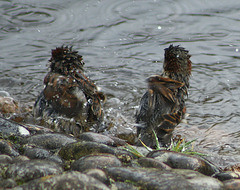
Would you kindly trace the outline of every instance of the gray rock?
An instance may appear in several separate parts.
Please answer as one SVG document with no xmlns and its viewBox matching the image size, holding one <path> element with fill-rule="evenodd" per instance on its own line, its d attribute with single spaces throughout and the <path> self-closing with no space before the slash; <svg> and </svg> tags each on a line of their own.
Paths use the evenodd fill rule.
<svg viewBox="0 0 240 190">
<path fill-rule="evenodd" d="M 77 160 L 72 164 L 71 168 L 72 170 L 76 170 L 82 172 L 88 169 L 95 169 L 93 168 L 102 169 L 108 167 L 118 167 L 122 166 L 121 162 L 120 161 L 116 156 L 108 154 L 103 154 L 99 155 L 100 154 L 96 155 L 89 155 L 81 158 Z"/>
<path fill-rule="evenodd" d="M 41 148 L 28 148 L 24 151 L 24 155 L 30 158 L 31 159 L 45 159 L 51 156 L 51 153 L 50 155 L 49 151 L 46 150 Z"/>
<path fill-rule="evenodd" d="M 93 178 L 97 179 L 103 183 L 109 185 L 110 181 L 109 183 L 109 180 L 106 175 L 104 171 L 100 169 L 87 169 L 89 170 L 85 170 L 83 173 L 90 176 L 95 177 Z"/>
<path fill-rule="evenodd" d="M 81 140 L 86 141 L 96 142 L 99 143 L 108 145 L 112 146 L 123 145 L 127 143 L 123 140 L 116 137 L 113 137 L 104 135 L 97 133 L 90 132 L 87 132 L 80 134 L 78 138 Z"/>
<path fill-rule="evenodd" d="M 8 136 L 17 135 L 26 136 L 30 135 L 30 133 L 24 126 L 17 123 L 13 121 L 6 119 L 2 117 L 0 117 L 0 133 L 2 133 L 2 135 L 8 137 Z"/>
<path fill-rule="evenodd" d="M 124 190 L 141 190 L 141 188 L 139 187 L 134 186 L 134 184 L 121 182 L 114 182 L 116 183 L 112 183 L 111 188 L 111 189 Z"/>
<path fill-rule="evenodd" d="M 110 190 L 107 186 L 96 179 L 92 177 L 82 173 L 76 171 L 72 171 L 62 174 L 63 175 L 50 176 L 47 178 L 36 180 L 34 180 L 28 183 L 18 187 L 14 188 L 14 190 L 26 190 L 24 189 L 33 190 L 37 189 L 40 190 L 46 190 L 44 189 L 53 190 L 82 190 L 80 189 L 89 190 Z"/>
<path fill-rule="evenodd" d="M 240 179 L 240 172 L 226 171 L 223 172 L 217 173 L 212 176 L 220 180 L 221 181 L 223 181 L 233 179 Z"/>
<path fill-rule="evenodd" d="M 222 171 L 216 166 L 205 159 L 204 159 L 200 157 L 189 155 L 177 152 L 170 151 L 164 150 L 158 150 L 160 151 L 155 151 L 151 152 L 146 156 L 152 158 L 164 163 L 173 168 L 180 169 L 188 169 L 200 172 L 200 173 L 211 176 L 212 175 L 217 172 L 218 172 Z"/>
<path fill-rule="evenodd" d="M 60 149 L 59 154 L 59 155 L 62 159 L 69 160 L 78 159 L 84 156 L 91 155 L 89 154 L 106 153 L 113 154 L 115 153 L 115 149 L 109 146 L 103 144 L 99 144 L 95 142 L 89 142 L 81 141 L 79 142 L 68 144 Z"/>
<path fill-rule="evenodd" d="M 15 151 L 13 145 L 9 142 L 5 140 L 0 139 L 0 154 L 6 154 L 10 156 L 18 156 L 19 154 L 16 150 Z"/>
<path fill-rule="evenodd" d="M 12 188 L 18 185 L 17 184 L 13 179 L 3 179 L 5 180 L 1 180 L 0 183 L 0 189 L 3 188 L 3 189 Z"/>
<path fill-rule="evenodd" d="M 44 160 L 28 160 L 30 161 L 25 161 L 17 163 L 15 163 L 9 166 L 5 173 L 5 176 L 8 178 L 12 178 L 16 181 L 20 182 L 24 182 L 28 181 L 45 176 L 50 175 L 61 174 L 63 170 L 59 165 L 53 162 Z"/>
<path fill-rule="evenodd" d="M 240 179 L 230 179 L 232 180 L 227 180 L 223 182 L 224 184 L 224 188 L 227 190 L 239 190 L 240 188 Z"/>
<path fill-rule="evenodd" d="M 22 161 L 26 161 L 31 160 L 26 156 L 20 155 L 16 157 L 13 159 L 14 164 L 15 163 L 22 162 Z"/>
<path fill-rule="evenodd" d="M 33 144 L 39 147 L 45 148 L 48 149 L 56 149 L 61 148 L 61 147 L 71 143 L 76 142 L 76 139 L 72 137 L 67 136 L 63 134 L 53 133 L 49 133 L 45 134 L 40 134 L 32 136 L 27 138 L 27 143 L 29 144 Z"/>
<path fill-rule="evenodd" d="M 3 154 L 1 155 L 0 156 L 0 164 L 8 164 L 13 162 L 13 159 L 8 155 Z"/>
<path fill-rule="evenodd" d="M 222 190 L 223 186 L 222 182 L 214 178 L 206 176 L 198 172 L 189 170 L 181 170 L 177 169 L 167 170 L 162 171 L 157 169 L 151 168 L 132 168 L 115 167 L 111 168 L 106 168 L 105 170 L 107 175 L 116 181 L 126 182 L 136 185 L 134 186 L 139 186 L 143 189 L 160 190 L 158 189 L 165 190 L 187 189 L 196 190 L 210 190 L 208 189 L 217 190 Z"/>
<path fill-rule="evenodd" d="M 152 158 L 140 157 L 142 158 L 139 158 L 138 162 L 142 167 L 157 168 L 161 170 L 171 170 L 172 168 L 165 164 L 164 163 Z"/>
</svg>

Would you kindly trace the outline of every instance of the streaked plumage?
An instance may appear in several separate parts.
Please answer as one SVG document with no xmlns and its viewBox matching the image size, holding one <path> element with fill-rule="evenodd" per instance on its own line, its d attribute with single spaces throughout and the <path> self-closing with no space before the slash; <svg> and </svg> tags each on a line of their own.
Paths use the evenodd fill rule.
<svg viewBox="0 0 240 190">
<path fill-rule="evenodd" d="M 49 117 L 55 122 L 57 117 L 62 116 L 68 118 L 73 118 L 77 121 L 84 126 L 86 122 L 100 121 L 103 116 L 101 102 L 105 97 L 103 93 L 99 92 L 95 84 L 87 78 L 84 74 L 83 67 L 84 63 L 81 55 L 79 55 L 77 51 L 72 51 L 72 48 L 62 46 L 52 50 L 52 55 L 50 60 L 50 70 L 44 79 L 44 83 L 45 87 L 38 98 L 34 106 L 34 117 L 41 117 L 46 121 Z"/>
<path fill-rule="evenodd" d="M 188 53 L 188 51 L 181 47 L 171 45 L 165 49 L 165 57 L 163 67 L 163 71 L 161 75 L 152 76 L 147 79 L 148 85 L 148 90 L 143 96 L 140 102 L 140 107 L 139 111 L 136 116 L 137 128 L 137 134 L 140 140 L 144 142 L 147 145 L 152 147 L 156 146 L 154 137 L 153 130 L 157 133 L 158 138 L 162 145 L 166 145 L 170 142 L 170 138 L 174 129 L 181 121 L 186 111 L 185 103 L 185 99 L 188 94 L 189 80 L 191 73 L 191 64 L 190 57 L 191 57 Z M 139 141 L 138 144 L 142 144 Z"/>
</svg>

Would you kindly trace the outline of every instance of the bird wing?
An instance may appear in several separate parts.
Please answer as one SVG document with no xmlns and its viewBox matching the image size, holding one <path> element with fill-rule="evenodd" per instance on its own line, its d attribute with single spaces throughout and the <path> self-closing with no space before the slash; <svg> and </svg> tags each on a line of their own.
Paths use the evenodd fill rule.
<svg viewBox="0 0 240 190">
<path fill-rule="evenodd" d="M 85 95 L 83 93 L 81 94 L 82 98 L 78 93 L 78 97 L 74 90 L 78 87 L 78 85 L 73 78 L 65 76 L 55 73 L 48 73 L 44 80 L 45 85 L 46 85 L 43 92 L 45 97 L 48 102 L 50 102 L 56 106 L 54 107 L 63 108 L 74 108 L 78 106 L 80 102 L 85 100 L 86 101 Z"/>
<path fill-rule="evenodd" d="M 174 93 L 176 90 L 177 89 L 184 86 L 184 83 L 178 82 L 180 81 L 173 80 L 169 78 L 165 78 L 158 75 L 154 75 L 156 76 L 149 77 L 147 80 L 149 88 L 149 92 L 150 94 L 157 93 L 161 94 L 164 97 L 169 101 L 173 103 L 175 103 L 176 99 Z M 152 95 L 148 97 L 151 98 L 153 98 L 153 95 Z"/>
</svg>

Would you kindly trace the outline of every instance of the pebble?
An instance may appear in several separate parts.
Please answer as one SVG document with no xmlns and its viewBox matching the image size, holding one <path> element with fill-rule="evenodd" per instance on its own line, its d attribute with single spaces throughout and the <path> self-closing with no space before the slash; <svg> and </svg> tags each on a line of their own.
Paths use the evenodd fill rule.
<svg viewBox="0 0 240 190">
<path fill-rule="evenodd" d="M 28 160 L 30 161 L 25 161 L 12 164 L 9 166 L 5 173 L 6 178 L 11 178 L 18 182 L 25 182 L 38 178 L 45 176 L 52 175 L 61 174 L 63 171 L 63 169 L 57 164 L 53 162 L 44 160 Z"/>
<path fill-rule="evenodd" d="M 74 170 L 76 170 L 82 172 L 88 169 L 102 169 L 108 167 L 118 167 L 122 166 L 122 164 L 120 160 L 115 156 L 110 154 L 98 154 L 96 155 L 90 155 L 83 157 L 82 157 L 74 162 L 72 165 L 71 169 Z"/>
<path fill-rule="evenodd" d="M 200 157 L 194 156 L 189 155 L 177 152 L 170 151 L 166 150 L 160 150 L 158 151 L 153 151 L 148 154 L 147 157 L 153 158 L 162 162 L 173 168 L 180 169 L 188 169 L 200 172 L 201 173 L 210 176 L 217 172 L 220 172 L 220 169 L 216 166 L 205 159 Z"/>
</svg>

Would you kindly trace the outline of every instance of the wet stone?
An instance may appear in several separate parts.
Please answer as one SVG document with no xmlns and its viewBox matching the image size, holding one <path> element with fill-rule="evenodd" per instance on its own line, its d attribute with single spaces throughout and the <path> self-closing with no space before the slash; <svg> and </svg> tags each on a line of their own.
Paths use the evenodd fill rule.
<svg viewBox="0 0 240 190">
<path fill-rule="evenodd" d="M 54 132 L 51 130 L 51 129 L 36 125 L 27 124 L 23 126 L 30 132 L 31 135 L 41 134 Z"/>
<path fill-rule="evenodd" d="M 5 140 L 0 139 L 0 154 L 6 154 L 10 156 L 18 156 L 19 154 L 15 149 L 14 151 L 13 145 L 9 142 Z"/>
<path fill-rule="evenodd" d="M 48 156 L 47 160 L 55 162 L 61 165 L 63 164 L 63 160 L 57 155 L 53 155 L 49 157 Z"/>
<path fill-rule="evenodd" d="M 104 170 L 108 176 L 116 181 L 127 182 L 133 184 L 142 188 L 154 190 L 156 189 L 167 190 L 185 189 L 198 190 L 202 189 L 209 190 L 207 189 L 222 190 L 224 185 L 218 180 L 214 178 L 206 176 L 198 172 L 190 170 L 181 170 L 177 169 L 167 170 L 162 171 L 154 168 L 132 168 L 115 167 L 111 168 L 107 168 Z"/>
<path fill-rule="evenodd" d="M 212 176 L 220 180 L 221 181 L 223 181 L 233 179 L 240 179 L 240 172 L 225 171 L 223 172 L 217 173 Z"/>
<path fill-rule="evenodd" d="M 60 149 L 59 153 L 58 154 L 61 158 L 66 160 L 70 160 L 74 159 L 75 160 L 87 155 L 101 153 L 105 153 L 114 154 L 115 152 L 115 150 L 111 147 L 103 144 L 99 144 L 95 142 L 89 142 L 81 141 L 79 142 L 68 144 Z"/>
<path fill-rule="evenodd" d="M 138 162 L 142 167 L 157 168 L 161 170 L 171 170 L 172 168 L 165 164 L 164 163 L 152 158 L 140 157 L 142 158 L 139 158 Z"/>
<path fill-rule="evenodd" d="M 118 182 L 114 182 L 116 183 L 112 183 L 111 189 L 124 190 L 139 190 L 142 188 L 137 187 L 130 183 Z"/>
<path fill-rule="evenodd" d="M 15 163 L 9 166 L 5 173 L 5 176 L 8 178 L 13 178 L 15 181 L 20 182 L 24 182 L 38 178 L 49 175 L 59 174 L 62 173 L 63 169 L 57 164 L 53 162 L 44 160 L 28 160 L 30 161 L 18 162 L 20 163 Z"/>
<path fill-rule="evenodd" d="M 0 180 L 0 189 L 3 188 L 3 189 L 12 188 L 18 185 L 17 184 L 13 179 L 3 179 L 5 180 Z"/>
<path fill-rule="evenodd" d="M 211 176 L 212 175 L 215 173 L 220 172 L 220 169 L 213 164 L 208 161 L 207 160 L 200 157 L 189 155 L 188 155 L 181 153 L 164 150 L 158 150 L 160 151 L 155 151 L 151 152 L 146 156 L 152 158 L 164 163 L 173 168 L 180 169 L 188 169 L 200 172 L 200 173 Z"/>
<path fill-rule="evenodd" d="M 17 135 L 26 136 L 30 135 L 30 132 L 23 126 L 13 121 L 6 119 L 2 117 L 0 117 L 0 133 L 4 136 L 6 137 L 11 136 Z"/>
<path fill-rule="evenodd" d="M 0 164 L 8 164 L 13 162 L 13 160 L 9 155 L 1 154 L 0 157 Z"/>
<path fill-rule="evenodd" d="M 71 168 L 72 170 L 76 170 L 82 172 L 88 169 L 95 169 L 93 168 L 101 169 L 109 167 L 118 167 L 122 166 L 121 162 L 120 161 L 116 156 L 108 154 L 104 154 L 100 155 L 91 155 L 83 157 L 77 160 L 73 163 Z"/>
<path fill-rule="evenodd" d="M 227 180 L 223 182 L 224 184 L 224 188 L 227 190 L 239 190 L 240 188 L 240 179 L 230 179 L 232 180 Z"/>
<path fill-rule="evenodd" d="M 46 189 L 57 190 L 62 189 L 67 190 L 78 189 L 105 190 L 109 190 L 109 188 L 104 184 L 98 180 L 88 175 L 76 171 L 72 171 L 70 172 L 64 173 L 60 175 L 43 177 L 43 178 L 31 181 L 26 184 L 23 185 L 16 188 L 17 189 L 21 190 L 30 189 L 36 189 L 41 190 Z"/>
<path fill-rule="evenodd" d="M 13 161 L 14 163 L 26 161 L 31 160 L 26 156 L 20 155 L 18 156 L 13 159 Z"/>
<path fill-rule="evenodd" d="M 17 100 L 16 102 L 8 93 L 9 96 L 1 96 L 0 94 L 0 113 L 6 114 L 9 113 L 17 113 L 19 112 L 19 108 Z"/>
<path fill-rule="evenodd" d="M 45 159 L 51 156 L 51 153 L 50 155 L 49 151 L 46 150 L 41 148 L 28 148 L 24 151 L 24 155 L 30 158 L 31 159 Z"/>
<path fill-rule="evenodd" d="M 103 183 L 109 185 L 110 181 L 109 183 L 109 180 L 106 175 L 104 171 L 100 169 L 87 169 L 89 170 L 85 170 L 83 173 L 90 176 L 95 177 L 93 178 L 97 179 Z"/>
<path fill-rule="evenodd" d="M 79 139 L 84 141 L 88 141 L 95 142 L 108 145 L 112 146 L 123 145 L 126 143 L 124 140 L 114 137 L 112 137 L 96 133 L 90 132 L 87 132 L 80 134 L 78 138 Z"/>
<path fill-rule="evenodd" d="M 233 165 L 227 166 L 225 169 L 224 167 L 224 171 L 229 171 L 240 172 L 240 163 L 238 163 Z"/>
<path fill-rule="evenodd" d="M 28 138 L 27 139 L 27 143 L 30 144 L 36 145 L 36 146 L 48 149 L 57 149 L 62 147 L 66 145 L 77 141 L 75 138 L 67 136 L 67 135 L 55 133 L 49 133 L 45 134 L 40 134 L 32 136 Z"/>
</svg>

